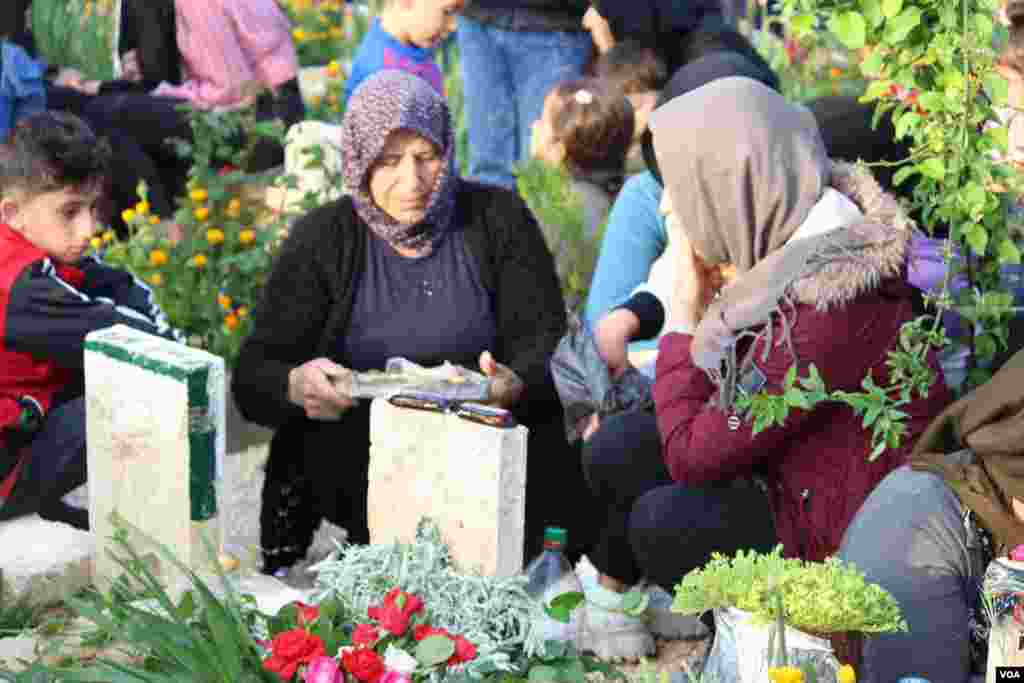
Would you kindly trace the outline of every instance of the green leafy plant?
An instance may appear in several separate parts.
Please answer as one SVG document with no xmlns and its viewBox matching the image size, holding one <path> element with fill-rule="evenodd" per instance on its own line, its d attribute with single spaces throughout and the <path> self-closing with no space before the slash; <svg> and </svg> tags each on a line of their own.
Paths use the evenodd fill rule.
<svg viewBox="0 0 1024 683">
<path fill-rule="evenodd" d="M 180 143 L 182 153 L 192 159 L 187 195 L 173 218 L 181 230 L 180 239 L 172 240 L 166 232 L 168 217 L 152 216 L 142 187 L 142 201 L 121 214 L 131 231 L 129 238 L 121 241 L 110 231 L 93 243 L 106 262 L 127 269 L 152 287 L 156 300 L 173 325 L 184 332 L 190 344 L 223 356 L 232 367 L 242 341 L 251 328 L 251 313 L 272 264 L 273 256 L 283 236 L 283 226 L 268 219 L 261 193 L 253 198 L 246 191 L 249 186 L 263 187 L 267 182 L 261 175 L 242 172 L 259 138 L 280 139 L 280 125 L 275 122 L 256 122 L 252 110 L 211 113 L 189 108 L 188 115 L 193 133 L 193 141 Z"/>
<path fill-rule="evenodd" d="M 764 623 L 770 623 L 782 613 L 785 624 L 812 633 L 854 631 L 868 633 L 907 631 L 907 626 L 893 597 L 878 585 L 868 583 L 857 569 L 832 557 L 821 563 L 781 557 L 782 547 L 778 545 L 771 553 L 763 554 L 751 551 L 740 551 L 732 558 L 716 553 L 703 568 L 689 573 L 676 588 L 673 611 L 688 614 L 699 614 L 709 610 L 732 607 L 747 611 Z"/>
<path fill-rule="evenodd" d="M 191 569 L 185 566 L 165 547 L 151 539 L 146 539 L 147 545 L 154 546 L 162 559 L 175 567 L 190 580 L 190 588 L 175 602 L 150 567 L 150 563 L 129 541 L 129 534 L 146 537 L 121 519 L 115 519 L 114 549 L 110 553 L 124 573 L 123 581 L 106 595 L 96 591 L 69 600 L 69 605 L 78 616 L 85 618 L 107 633 L 116 634 L 117 641 L 131 656 L 127 662 L 101 657 L 89 662 L 63 661 L 53 665 L 37 662 L 10 680 L 102 682 L 115 683 L 145 681 L 156 683 L 179 681 L 235 682 L 239 681 L 277 683 L 277 677 L 263 667 L 259 648 L 252 634 L 255 610 L 235 590 L 217 565 L 215 550 L 208 545 L 211 566 L 215 567 L 221 587 L 220 596 Z"/>
<path fill-rule="evenodd" d="M 579 312 L 585 302 L 595 268 L 604 231 L 603 226 L 593 236 L 589 235 L 581 200 L 573 189 L 571 179 L 565 171 L 538 159 L 531 159 L 517 167 L 515 173 L 519 192 L 540 224 L 550 250 L 554 254 L 567 307 L 570 311 Z"/>
<path fill-rule="evenodd" d="M 31 29 L 39 52 L 48 63 L 62 67 L 72 67 L 80 70 L 87 79 L 109 80 L 113 77 L 114 33 L 112 12 L 116 5 L 112 0 L 36 0 L 31 5 Z"/>
</svg>

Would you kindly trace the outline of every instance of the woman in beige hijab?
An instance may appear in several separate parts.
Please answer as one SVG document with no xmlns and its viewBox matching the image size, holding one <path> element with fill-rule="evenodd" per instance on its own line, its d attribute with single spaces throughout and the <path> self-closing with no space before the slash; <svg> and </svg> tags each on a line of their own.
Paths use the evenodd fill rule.
<svg viewBox="0 0 1024 683">
<path fill-rule="evenodd" d="M 584 461 L 590 486 L 609 511 L 604 541 L 591 558 L 601 575 L 588 585 L 588 643 L 621 641 L 632 626 L 621 612 L 621 592 L 643 577 L 671 591 L 686 572 L 704 565 L 713 552 L 732 553 L 745 548 L 766 550 L 781 542 L 786 555 L 819 561 L 837 551 L 844 530 L 865 498 L 885 475 L 903 463 L 912 442 L 948 402 L 944 384 L 901 408 L 908 414 L 903 444 L 871 460 L 871 435 L 848 406 L 826 402 L 811 410 L 792 410 L 783 422 L 754 435 L 749 417 L 735 407 L 741 391 L 781 393 L 787 371 L 795 364 L 803 377 L 813 363 L 830 389 L 859 391 L 866 375 L 882 387 L 889 383 L 886 355 L 898 343 L 900 327 L 913 318 L 911 290 L 903 275 L 912 225 L 894 199 L 884 193 L 868 171 L 828 160 L 813 115 L 755 80 L 733 77 L 720 79 L 669 102 L 652 113 L 650 125 L 666 191 L 662 209 L 667 215 L 670 238 L 684 245 L 666 332 L 660 341 L 654 392 L 656 413 L 628 413 L 607 419 L 585 448 Z"/>
</svg>

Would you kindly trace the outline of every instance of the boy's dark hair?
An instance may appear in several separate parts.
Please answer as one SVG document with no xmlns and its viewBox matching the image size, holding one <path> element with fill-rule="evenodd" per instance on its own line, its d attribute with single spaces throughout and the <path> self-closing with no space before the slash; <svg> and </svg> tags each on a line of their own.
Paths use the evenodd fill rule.
<svg viewBox="0 0 1024 683">
<path fill-rule="evenodd" d="M 109 172 L 111 149 L 106 140 L 98 138 L 89 126 L 75 115 L 57 111 L 46 111 L 28 117 L 16 125 L 6 141 L 0 147 L 0 196 L 15 190 L 34 196 L 67 188 L 103 190 Z"/>
<path fill-rule="evenodd" d="M 654 48 L 637 40 L 627 40 L 615 44 L 611 49 L 597 58 L 593 66 L 593 76 L 627 95 L 650 91 L 662 90 L 669 76 L 666 66 L 658 56 Z"/>
<path fill-rule="evenodd" d="M 580 175 L 596 172 L 609 172 L 619 177 L 619 183 L 624 170 L 626 157 L 634 135 L 634 113 L 631 105 L 622 93 L 593 78 L 562 81 L 554 87 L 549 95 L 556 99 L 552 104 L 552 125 L 555 138 L 564 145 L 566 165 L 572 173 Z"/>
</svg>

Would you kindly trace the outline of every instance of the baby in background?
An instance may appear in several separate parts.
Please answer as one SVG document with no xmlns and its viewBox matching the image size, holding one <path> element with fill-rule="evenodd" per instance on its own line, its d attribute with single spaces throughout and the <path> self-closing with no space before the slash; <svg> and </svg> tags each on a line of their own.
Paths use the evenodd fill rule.
<svg viewBox="0 0 1024 683">
<path fill-rule="evenodd" d="M 345 91 L 345 103 L 362 81 L 382 69 L 398 69 L 407 71 L 426 79 L 440 94 L 444 95 L 443 76 L 434 58 L 435 49 L 455 30 L 457 16 L 464 6 L 466 0 L 386 0 L 383 9 L 373 21 L 354 57 Z"/>
</svg>

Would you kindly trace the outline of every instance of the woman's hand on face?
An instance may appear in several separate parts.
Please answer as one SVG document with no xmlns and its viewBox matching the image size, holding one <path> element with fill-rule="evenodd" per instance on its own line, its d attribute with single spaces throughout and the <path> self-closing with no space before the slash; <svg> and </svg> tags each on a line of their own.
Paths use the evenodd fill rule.
<svg viewBox="0 0 1024 683">
<path fill-rule="evenodd" d="M 722 284 L 715 268 L 708 268 L 695 252 L 691 243 L 680 235 L 672 238 L 684 240 L 680 250 L 680 260 L 676 267 L 675 284 L 670 312 L 671 319 L 667 321 L 668 329 L 679 329 L 695 331 L 704 311 L 712 299 L 717 289 Z"/>
<path fill-rule="evenodd" d="M 599 354 L 608 367 L 611 378 L 616 379 L 629 368 L 628 353 L 628 343 L 639 330 L 640 326 L 640 321 L 636 314 L 627 309 L 621 308 L 612 311 L 599 320 L 594 331 L 595 344 Z"/>
<path fill-rule="evenodd" d="M 336 387 L 334 383 L 352 372 L 326 358 L 317 358 L 292 369 L 289 374 L 289 400 L 294 404 L 304 409 L 307 417 L 311 419 L 329 421 L 340 419 L 343 414 L 355 406 L 355 401 Z"/>
<path fill-rule="evenodd" d="M 510 368 L 497 362 L 489 351 L 484 351 L 481 355 L 479 361 L 481 371 L 491 380 L 490 395 L 489 403 L 505 409 L 511 409 L 520 399 L 525 389 L 525 385 L 516 373 Z"/>
</svg>

